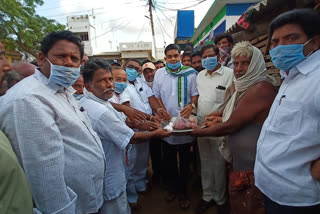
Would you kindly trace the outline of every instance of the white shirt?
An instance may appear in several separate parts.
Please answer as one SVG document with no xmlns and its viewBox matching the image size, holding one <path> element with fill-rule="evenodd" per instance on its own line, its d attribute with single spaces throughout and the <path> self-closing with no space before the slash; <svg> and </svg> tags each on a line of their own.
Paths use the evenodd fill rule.
<svg viewBox="0 0 320 214">
<path fill-rule="evenodd" d="M 154 95 L 151 89 L 141 78 L 137 78 L 134 82 L 134 85 L 129 83 L 125 90 L 123 92 L 120 97 L 120 100 L 121 104 L 122 104 L 129 101 L 131 107 L 136 109 L 140 111 L 151 115 L 152 114 L 152 110 L 150 106 L 148 98 Z"/>
<path fill-rule="evenodd" d="M 174 117 L 178 117 L 178 110 L 180 113 L 181 109 L 178 104 L 178 77 L 171 75 L 167 72 L 165 67 L 158 70 L 157 71 L 154 77 L 153 86 L 153 91 L 156 98 L 161 98 L 162 101 L 167 111 Z M 198 95 L 196 79 L 198 74 L 193 73 L 187 76 L 188 86 L 188 93 L 187 102 L 191 104 L 191 97 Z M 192 142 L 194 138 L 190 136 L 171 136 L 163 139 L 170 144 L 183 144 Z"/>
<path fill-rule="evenodd" d="M 106 180 L 105 178 L 106 186 L 106 192 L 105 197 L 107 200 L 111 200 L 117 198 L 122 192 L 126 190 L 125 161 L 125 150 L 129 143 L 134 133 L 125 123 L 125 118 L 117 111 L 113 108 L 109 101 L 105 101 L 100 99 L 90 92 L 86 92 L 84 97 L 79 101 L 80 105 L 84 107 L 88 114 L 92 124 L 93 128 L 98 134 L 102 142 L 105 154 L 108 167 L 106 173 Z"/>
<path fill-rule="evenodd" d="M 199 94 L 197 113 L 197 116 L 204 117 L 213 112 L 218 110 L 218 109 L 224 102 L 224 98 L 226 90 L 232 83 L 234 75 L 233 74 L 233 70 L 225 66 L 221 66 L 218 70 L 212 73 L 212 75 L 209 74 L 206 69 L 200 72 L 197 77 L 197 86 Z"/>
<path fill-rule="evenodd" d="M 281 86 L 270 110 L 268 117 L 264 123 L 257 145 L 257 151 L 255 167 L 255 182 L 257 187 L 272 200 L 282 205 L 295 206 L 310 206 L 320 204 L 320 182 L 312 178 L 310 172 L 311 162 L 320 157 L 320 56 L 320 50 L 319 50 L 290 70 L 288 76 L 282 71 L 281 73 L 285 75 L 285 79 Z"/>
<path fill-rule="evenodd" d="M 32 192 L 32 196 L 39 211 L 44 213 L 95 213 L 102 206 L 105 172 L 105 158 L 100 139 L 93 130 L 86 112 L 78 106 L 78 101 L 72 96 L 75 91 L 72 87 L 66 88 L 53 84 L 48 85 L 48 80 L 40 71 L 36 70 L 35 74 L 22 80 L 8 91 L 4 96 L 0 97 L 0 128 L 9 138 L 20 163 L 24 170 Z"/>
</svg>

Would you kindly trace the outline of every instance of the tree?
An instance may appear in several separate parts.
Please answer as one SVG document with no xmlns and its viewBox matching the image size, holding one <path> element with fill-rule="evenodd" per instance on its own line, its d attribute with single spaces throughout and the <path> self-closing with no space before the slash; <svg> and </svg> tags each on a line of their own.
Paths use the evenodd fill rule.
<svg viewBox="0 0 320 214">
<path fill-rule="evenodd" d="M 39 6 L 43 4 L 43 0 L 0 0 L 0 39 L 4 39 L 6 44 L 7 45 L 21 51 L 26 52 L 36 57 L 38 52 L 40 49 L 40 43 L 45 36 L 46 35 L 51 32 L 65 29 L 65 26 L 60 24 L 54 20 L 43 17 L 36 14 L 35 10 L 36 6 Z"/>
</svg>

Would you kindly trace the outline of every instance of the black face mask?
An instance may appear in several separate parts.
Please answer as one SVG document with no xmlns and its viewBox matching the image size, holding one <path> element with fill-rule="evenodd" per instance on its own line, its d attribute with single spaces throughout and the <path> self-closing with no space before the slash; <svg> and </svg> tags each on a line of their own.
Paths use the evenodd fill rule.
<svg viewBox="0 0 320 214">
<path fill-rule="evenodd" d="M 199 72 L 205 69 L 202 67 L 196 67 L 195 70 Z"/>
</svg>

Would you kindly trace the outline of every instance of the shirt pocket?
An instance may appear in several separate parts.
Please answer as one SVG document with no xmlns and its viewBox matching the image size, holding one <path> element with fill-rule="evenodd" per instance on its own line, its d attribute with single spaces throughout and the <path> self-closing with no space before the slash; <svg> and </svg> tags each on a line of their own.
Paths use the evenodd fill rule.
<svg viewBox="0 0 320 214">
<path fill-rule="evenodd" d="M 295 102 L 282 99 L 281 102 L 275 111 L 273 118 L 270 125 L 276 132 L 284 134 L 291 136 L 298 134 L 301 128 L 302 116 L 302 104 Z"/>
<path fill-rule="evenodd" d="M 216 101 L 216 103 L 223 103 L 224 101 L 225 92 L 226 90 L 219 89 L 215 88 L 214 91 L 214 101 Z"/>
</svg>

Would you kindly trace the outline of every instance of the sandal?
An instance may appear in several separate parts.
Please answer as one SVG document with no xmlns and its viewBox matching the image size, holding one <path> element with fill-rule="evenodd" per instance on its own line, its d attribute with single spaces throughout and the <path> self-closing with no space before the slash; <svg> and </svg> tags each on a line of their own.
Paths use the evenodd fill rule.
<svg viewBox="0 0 320 214">
<path fill-rule="evenodd" d="M 215 202 L 213 200 L 209 202 L 206 201 L 202 199 L 201 200 L 198 205 L 196 209 L 196 213 L 199 214 L 205 213 L 209 208 L 215 205 Z"/>
<path fill-rule="evenodd" d="M 171 202 L 175 200 L 176 196 L 176 194 L 172 192 L 168 192 L 165 198 L 165 199 L 167 202 Z"/>
<path fill-rule="evenodd" d="M 185 195 L 181 195 L 179 198 L 179 207 L 184 210 L 188 209 L 189 208 L 190 208 L 191 203 L 187 196 Z"/>
</svg>

